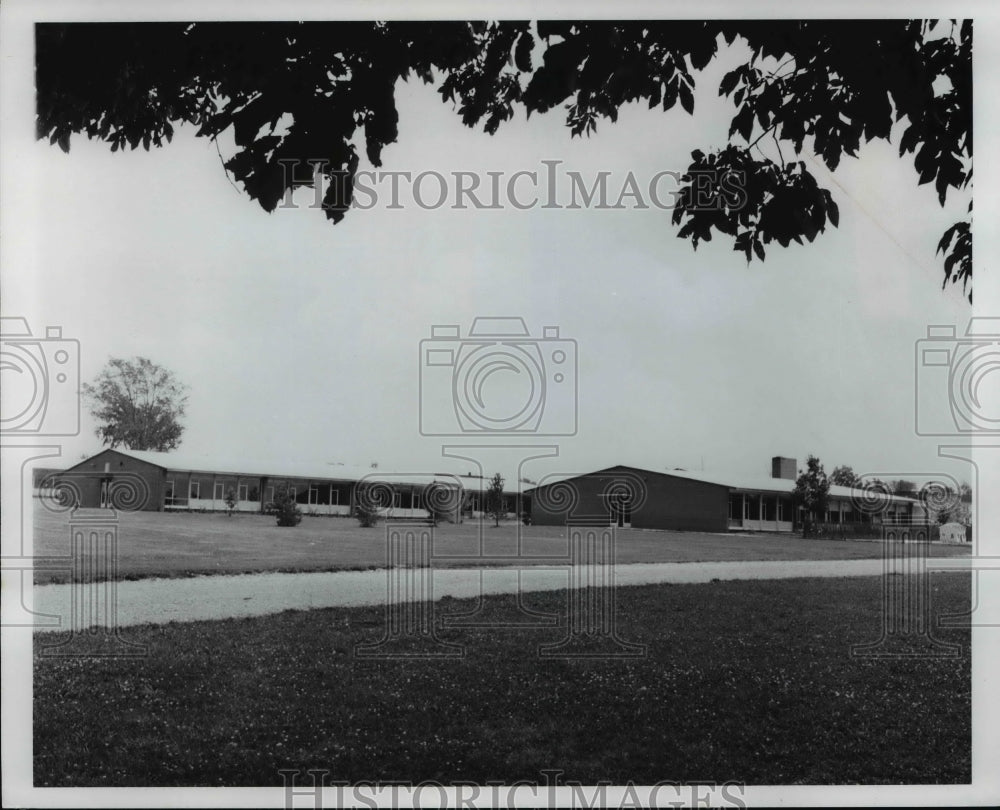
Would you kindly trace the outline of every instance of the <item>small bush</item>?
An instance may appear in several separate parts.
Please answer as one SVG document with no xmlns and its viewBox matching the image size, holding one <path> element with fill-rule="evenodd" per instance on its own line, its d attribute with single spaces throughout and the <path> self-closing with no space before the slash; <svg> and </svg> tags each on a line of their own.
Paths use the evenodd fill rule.
<svg viewBox="0 0 1000 810">
<path fill-rule="evenodd" d="M 358 521 L 360 526 L 366 528 L 375 527 L 378 523 L 380 516 L 377 506 L 366 502 L 363 502 L 356 505 L 354 509 L 354 516 Z"/>
<path fill-rule="evenodd" d="M 282 487 L 278 492 L 274 501 L 266 506 L 267 513 L 275 515 L 278 527 L 295 527 L 302 521 L 302 513 L 293 496 L 286 488 Z"/>
</svg>

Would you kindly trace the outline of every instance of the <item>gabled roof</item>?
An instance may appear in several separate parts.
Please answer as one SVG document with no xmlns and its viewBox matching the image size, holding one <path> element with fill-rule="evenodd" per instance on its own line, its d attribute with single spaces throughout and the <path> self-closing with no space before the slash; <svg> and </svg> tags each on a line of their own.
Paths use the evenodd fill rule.
<svg viewBox="0 0 1000 810">
<path fill-rule="evenodd" d="M 564 481 L 617 469 L 626 469 L 637 473 L 673 477 L 726 487 L 734 491 L 791 494 L 795 486 L 795 481 L 788 479 L 771 478 L 763 476 L 748 476 L 736 474 L 715 474 L 682 470 L 669 470 L 659 471 L 625 465 L 618 465 L 589 473 L 566 476 L 545 481 L 534 489 Z M 829 487 L 829 495 L 844 498 L 862 498 L 875 501 L 886 500 L 902 503 L 914 503 L 913 499 L 877 492 L 835 485 Z"/>
<path fill-rule="evenodd" d="M 402 484 L 427 484 L 434 480 L 447 482 L 457 478 L 460 482 L 465 477 L 446 473 L 395 472 L 378 468 L 364 468 L 331 463 L 303 462 L 262 462 L 243 459 L 224 459 L 188 453 L 124 450 L 116 448 L 114 452 L 170 471 L 280 478 L 301 478 L 315 480 L 354 482 L 367 478 Z"/>
</svg>

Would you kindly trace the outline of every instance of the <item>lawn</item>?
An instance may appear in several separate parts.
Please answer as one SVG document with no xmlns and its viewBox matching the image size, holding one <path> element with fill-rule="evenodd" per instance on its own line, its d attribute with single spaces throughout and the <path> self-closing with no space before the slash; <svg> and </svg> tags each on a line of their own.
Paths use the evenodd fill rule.
<svg viewBox="0 0 1000 810">
<path fill-rule="evenodd" d="M 451 660 L 361 660 L 354 645 L 380 639 L 385 617 L 380 609 L 327 609 L 240 620 L 127 628 L 126 637 L 149 646 L 147 659 L 36 658 L 34 668 L 34 779 L 37 786 L 280 786 L 279 769 L 325 768 L 335 780 L 542 781 L 541 769 L 560 769 L 566 782 L 742 781 L 749 784 L 840 783 L 968 783 L 971 775 L 971 719 L 969 631 L 936 630 L 938 638 L 961 646 L 959 658 L 856 658 L 848 650 L 880 636 L 882 602 L 879 577 L 715 582 L 709 584 L 620 588 L 616 594 L 621 638 L 647 645 L 646 656 L 632 659 L 545 660 L 537 655 L 538 644 L 558 641 L 565 628 L 441 630 L 441 639 L 464 646 L 465 656 Z M 931 580 L 934 615 L 969 609 L 969 576 L 937 573 Z M 528 595 L 532 608 L 566 613 L 566 591 Z M 490 614 L 499 619 L 514 610 L 512 596 L 488 599 Z M 903 638 L 898 649 L 927 651 L 925 645 Z M 441 608 L 467 611 L 470 605 L 449 599 Z M 54 634 L 38 634 L 35 646 L 56 641 Z"/>
<path fill-rule="evenodd" d="M 312 571 L 384 567 L 386 563 L 386 525 L 365 529 L 349 518 L 305 517 L 297 528 L 278 528 L 271 516 L 137 512 L 120 514 L 117 523 L 119 576 L 129 579 L 157 576 L 168 577 L 272 571 Z M 740 535 L 620 529 L 616 535 L 616 560 L 621 563 L 764 560 L 804 560 L 872 558 L 882 555 L 880 543 L 867 541 L 808 540 L 786 535 Z M 434 530 L 435 565 L 470 565 L 470 557 L 486 565 L 510 564 L 517 553 L 518 531 L 523 531 L 522 554 L 565 558 L 568 547 L 563 527 L 521 527 L 512 523 L 496 527 L 469 522 L 459 525 L 443 524 Z M 70 515 L 53 513 L 36 504 L 34 515 L 34 555 L 67 557 L 70 547 Z M 69 569 L 35 569 L 35 583 L 42 584 L 69 580 Z M 969 554 L 969 547 L 932 544 L 928 550 L 931 556 Z M 100 510 L 85 510 L 82 516 L 102 516 Z"/>
</svg>

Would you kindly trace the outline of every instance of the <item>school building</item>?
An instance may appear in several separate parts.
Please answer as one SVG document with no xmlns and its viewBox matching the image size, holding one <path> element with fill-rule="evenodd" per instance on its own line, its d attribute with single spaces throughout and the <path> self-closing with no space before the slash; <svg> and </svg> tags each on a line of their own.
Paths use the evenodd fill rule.
<svg viewBox="0 0 1000 810">
<path fill-rule="evenodd" d="M 480 513 L 486 481 L 472 475 L 400 473 L 338 465 L 267 465 L 205 458 L 179 453 L 106 449 L 65 470 L 48 474 L 47 489 L 58 487 L 63 495 L 82 507 L 154 511 L 225 511 L 231 507 L 239 512 L 264 512 L 280 491 L 287 490 L 305 514 L 348 516 L 362 499 L 377 505 L 386 516 L 398 518 L 429 518 L 429 504 L 441 518 L 457 522 Z M 520 501 L 517 492 L 504 492 L 507 511 L 520 514 Z"/>
<path fill-rule="evenodd" d="M 740 531 L 793 532 L 804 517 L 797 513 L 792 496 L 797 475 L 795 458 L 773 457 L 771 477 L 719 476 L 682 470 L 656 471 L 620 465 L 589 473 L 543 481 L 527 493 L 531 498 L 531 520 L 536 525 L 563 525 L 577 521 L 607 522 L 620 527 L 717 532 Z M 910 525 L 923 519 L 924 510 L 917 500 L 893 495 L 830 485 L 827 511 L 817 519 L 828 524 L 871 524 Z"/>
</svg>

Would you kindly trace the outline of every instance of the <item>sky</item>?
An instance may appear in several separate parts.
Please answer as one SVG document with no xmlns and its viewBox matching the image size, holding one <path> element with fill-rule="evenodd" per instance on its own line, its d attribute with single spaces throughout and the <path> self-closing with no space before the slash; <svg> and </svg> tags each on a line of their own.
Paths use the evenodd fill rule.
<svg viewBox="0 0 1000 810">
<path fill-rule="evenodd" d="M 33 138 L 31 115 L 9 130 L 22 160 L 6 189 L 20 204 L 5 212 L 7 249 L 18 264 L 4 267 L 4 315 L 24 314 L 37 332 L 52 324 L 80 343 L 81 380 L 93 380 L 110 356 L 145 356 L 173 371 L 190 388 L 182 450 L 191 454 L 267 462 L 338 463 L 406 472 L 465 471 L 469 464 L 442 459 L 442 445 L 490 443 L 480 437 L 444 439 L 420 434 L 421 343 L 436 325 L 459 325 L 464 338 L 476 316 L 521 316 L 533 338 L 552 325 L 576 344 L 578 431 L 572 437 L 516 439 L 518 445 L 557 445 L 558 456 L 517 468 L 519 450 L 478 450 L 484 474 L 500 470 L 507 479 L 586 471 L 616 464 L 768 476 L 771 456 L 819 456 L 829 470 L 840 464 L 885 478 L 917 478 L 944 473 L 969 481 L 969 470 L 938 457 L 937 440 L 915 433 L 915 396 L 934 418 L 946 418 L 947 391 L 915 363 L 916 344 L 933 324 L 955 324 L 960 334 L 973 311 L 958 288 L 943 289 L 937 243 L 945 228 L 960 218 L 968 198 L 956 197 L 942 210 L 931 186 L 918 186 L 911 159 L 898 159 L 895 146 L 873 141 L 831 175 L 821 164 L 810 165 L 840 206 L 840 225 L 805 246 L 771 247 L 765 262 L 750 264 L 720 238 L 692 250 L 664 210 L 424 209 L 408 197 L 400 209 L 389 209 L 383 184 L 379 204 L 332 224 L 310 205 L 312 190 L 296 192 L 298 206 L 268 214 L 233 186 L 219 162 L 234 150 L 224 137 L 217 146 L 184 126 L 164 149 L 111 154 L 108 147 L 74 135 L 69 154 Z M 492 137 L 468 128 L 432 88 L 413 82 L 398 87 L 399 140 L 383 152 L 383 171 L 438 172 L 450 180 L 452 172 L 545 172 L 543 161 L 560 161 L 558 172 L 578 171 L 589 183 L 603 170 L 615 197 L 630 171 L 643 187 L 656 172 L 685 170 L 693 149 L 724 146 L 733 107 L 717 95 L 718 81 L 738 52 L 713 62 L 700 77 L 694 116 L 631 106 L 588 138 L 571 138 L 559 109 L 526 122 L 522 113 Z M 62 443 L 67 463 L 101 448 L 85 411 L 80 435 Z M 487 380 L 486 396 L 515 396 L 525 378 L 497 373 Z M 550 383 L 550 400 L 566 411 L 572 404 Z M 557 193 L 569 196 L 565 177 Z"/>
</svg>

